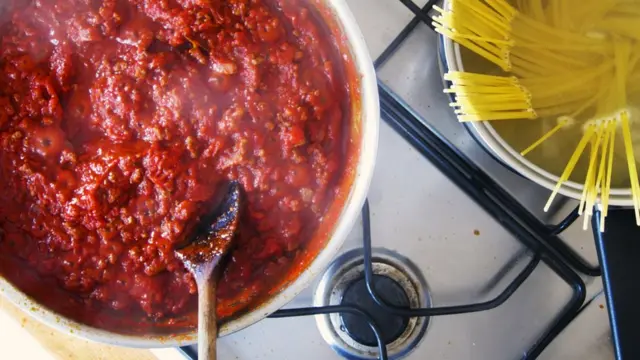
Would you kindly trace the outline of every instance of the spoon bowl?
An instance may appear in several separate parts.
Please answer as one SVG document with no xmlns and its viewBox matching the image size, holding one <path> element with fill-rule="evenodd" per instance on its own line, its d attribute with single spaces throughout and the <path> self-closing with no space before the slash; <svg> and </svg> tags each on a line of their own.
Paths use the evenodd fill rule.
<svg viewBox="0 0 640 360">
<path fill-rule="evenodd" d="M 199 226 L 195 230 L 191 242 L 181 249 L 176 250 L 176 256 L 194 276 L 198 291 L 198 353 L 200 359 L 216 359 L 217 324 L 216 305 L 216 295 L 217 283 L 220 272 L 220 264 L 225 255 L 232 249 L 238 224 L 241 201 L 241 190 L 238 182 L 230 182 L 225 197 L 212 213 L 202 218 Z"/>
</svg>

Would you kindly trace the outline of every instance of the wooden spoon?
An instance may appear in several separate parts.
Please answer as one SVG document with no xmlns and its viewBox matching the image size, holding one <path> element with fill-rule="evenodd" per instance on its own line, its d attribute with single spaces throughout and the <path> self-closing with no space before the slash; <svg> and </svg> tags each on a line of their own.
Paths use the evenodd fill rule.
<svg viewBox="0 0 640 360">
<path fill-rule="evenodd" d="M 219 265 L 224 255 L 228 253 L 233 244 L 238 223 L 241 196 L 240 185 L 236 182 L 231 182 L 225 197 L 213 213 L 203 219 L 192 242 L 183 248 L 176 250 L 176 256 L 193 275 L 197 284 L 198 294 L 198 357 L 205 360 L 209 359 L 213 360 L 217 358 L 216 352 L 217 332 L 216 297 L 217 282 L 219 277 Z"/>
</svg>

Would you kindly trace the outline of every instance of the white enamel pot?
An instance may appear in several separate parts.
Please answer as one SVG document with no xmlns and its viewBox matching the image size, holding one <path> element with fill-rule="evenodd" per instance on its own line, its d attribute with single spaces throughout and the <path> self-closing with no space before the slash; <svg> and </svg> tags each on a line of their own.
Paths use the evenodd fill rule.
<svg viewBox="0 0 640 360">
<path fill-rule="evenodd" d="M 466 122 L 465 125 L 472 135 L 483 148 L 505 165 L 521 175 L 550 190 L 554 188 L 559 179 L 558 175 L 549 172 L 534 164 L 505 142 L 488 121 L 482 122 Z M 462 58 L 460 45 L 445 37 L 440 34 L 441 54 L 445 71 L 464 71 L 464 66 Z M 633 206 L 630 188 L 612 188 L 609 203 L 613 206 Z M 583 189 L 583 184 L 571 181 L 562 183 L 559 193 L 571 198 L 580 199 Z M 450 0 L 444 0 L 445 9 L 449 7 Z"/>
</svg>

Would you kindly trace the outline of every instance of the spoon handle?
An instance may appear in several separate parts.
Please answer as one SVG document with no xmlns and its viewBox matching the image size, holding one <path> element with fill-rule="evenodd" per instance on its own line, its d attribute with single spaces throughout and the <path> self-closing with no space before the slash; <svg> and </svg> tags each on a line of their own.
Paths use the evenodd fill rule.
<svg viewBox="0 0 640 360">
<path fill-rule="evenodd" d="M 202 360 L 216 360 L 217 338 L 218 332 L 216 310 L 216 292 L 217 282 L 214 275 L 215 271 L 211 271 L 208 275 L 203 275 L 200 279 L 196 278 L 198 290 L 198 357 Z"/>
</svg>

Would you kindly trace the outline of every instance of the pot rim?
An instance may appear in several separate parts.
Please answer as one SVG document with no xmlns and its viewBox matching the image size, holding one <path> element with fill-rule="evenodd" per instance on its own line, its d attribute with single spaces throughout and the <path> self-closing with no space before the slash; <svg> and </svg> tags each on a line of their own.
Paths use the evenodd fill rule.
<svg viewBox="0 0 640 360">
<path fill-rule="evenodd" d="M 500 136 L 490 123 L 490 121 L 482 121 L 480 122 L 470 122 L 466 123 L 468 129 L 474 133 L 474 138 L 482 141 L 485 149 L 490 151 L 502 161 L 506 165 L 527 178 L 548 189 L 553 190 L 559 180 L 558 176 L 538 166 L 516 151 Z M 446 69 L 453 71 L 464 71 L 460 49 L 460 45 L 443 35 L 439 35 L 442 39 L 445 63 Z M 630 188 L 612 188 L 610 194 L 609 205 L 616 206 L 632 206 L 633 202 Z M 575 199 L 580 200 L 584 188 L 584 184 L 569 180 L 563 183 L 558 192 L 563 195 Z M 448 0 L 445 0 L 445 7 L 448 6 Z"/>
<path fill-rule="evenodd" d="M 280 292 L 249 312 L 221 326 L 219 336 L 228 335 L 253 324 L 279 309 L 298 295 L 322 272 L 338 252 L 357 219 L 364 203 L 373 174 L 377 152 L 380 114 L 376 76 L 366 43 L 357 23 L 345 0 L 320 0 L 330 15 L 335 19 L 341 33 L 344 37 L 357 73 L 360 97 L 360 145 L 357 151 L 358 156 L 350 191 L 328 241 L 305 270 L 290 284 Z M 197 343 L 197 330 L 175 335 L 133 335 L 119 334 L 89 326 L 66 318 L 41 305 L 26 295 L 7 280 L 0 276 L 0 294 L 4 295 L 9 301 L 34 318 L 60 331 L 85 339 L 121 346 L 143 348 L 155 348 L 191 345 Z"/>
</svg>

